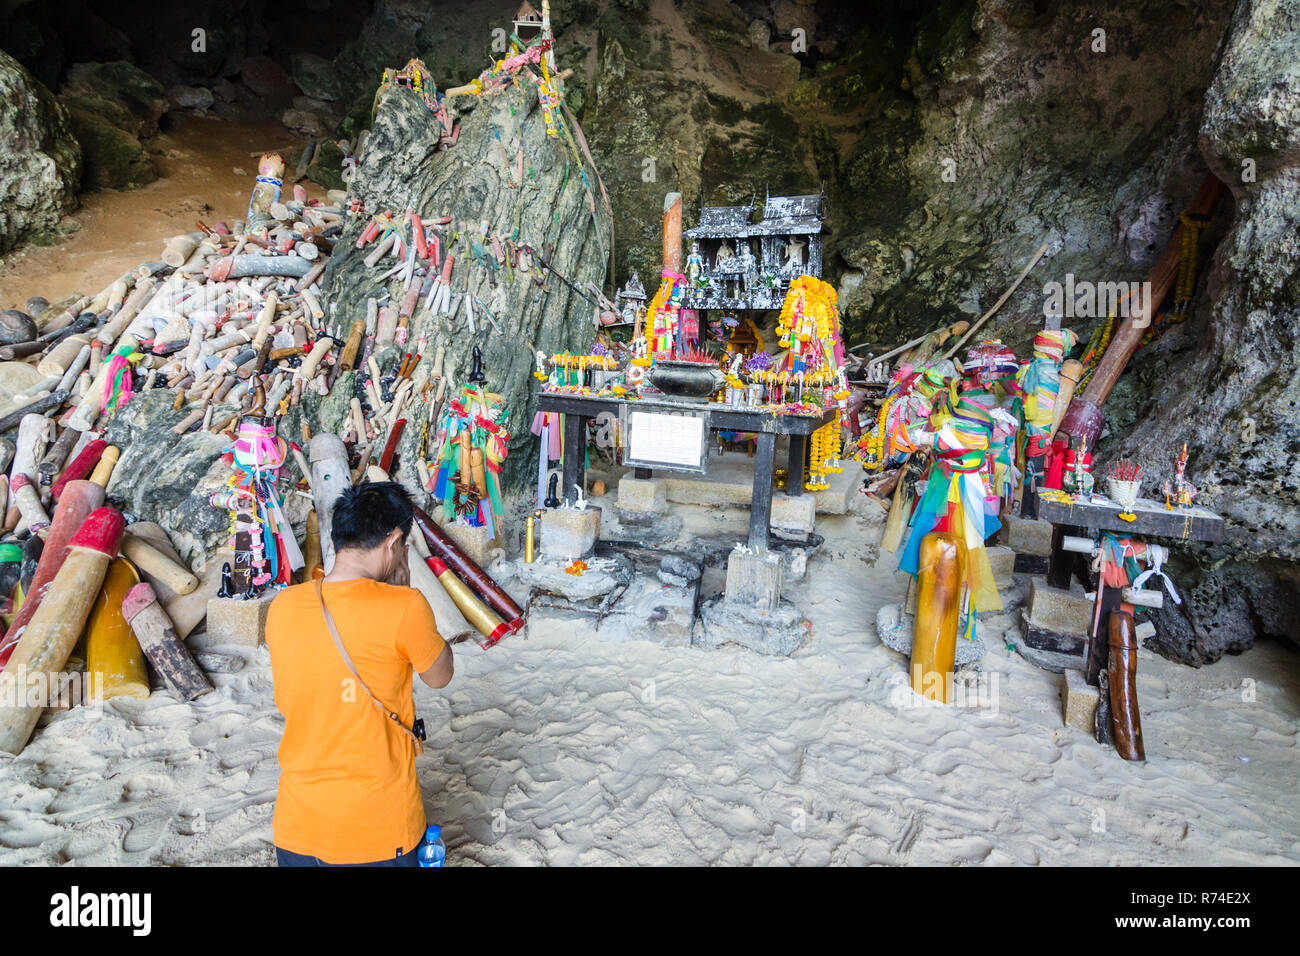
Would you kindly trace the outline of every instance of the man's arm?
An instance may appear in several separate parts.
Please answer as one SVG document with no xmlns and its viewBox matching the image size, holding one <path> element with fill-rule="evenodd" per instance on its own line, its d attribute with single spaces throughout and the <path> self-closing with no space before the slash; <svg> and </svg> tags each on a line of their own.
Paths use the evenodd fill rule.
<svg viewBox="0 0 1300 956">
<path fill-rule="evenodd" d="M 447 643 L 431 667 L 419 674 L 420 678 L 427 686 L 436 689 L 445 687 L 451 681 L 454 671 L 454 661 L 451 646 Z"/>
</svg>

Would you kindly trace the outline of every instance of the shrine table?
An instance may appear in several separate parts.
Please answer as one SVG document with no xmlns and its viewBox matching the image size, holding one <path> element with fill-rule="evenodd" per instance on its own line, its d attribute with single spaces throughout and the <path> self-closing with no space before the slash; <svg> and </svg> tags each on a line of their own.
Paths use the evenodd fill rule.
<svg viewBox="0 0 1300 956">
<path fill-rule="evenodd" d="M 585 474 L 584 458 L 586 425 L 589 420 L 605 412 L 621 415 L 625 410 L 696 415 L 704 418 L 706 432 L 731 431 L 756 433 L 755 470 L 748 543 L 753 550 L 764 551 L 768 548 L 775 459 L 775 440 L 778 435 L 789 435 L 786 489 L 788 495 L 794 497 L 803 494 L 804 463 L 807 437 L 819 428 L 834 421 L 840 413 L 834 408 L 807 415 L 777 413 L 763 409 L 702 401 L 686 401 L 647 397 L 638 399 L 582 395 L 564 392 L 542 392 L 539 397 L 538 410 L 565 415 L 563 474 L 564 500 L 571 503 L 575 497 L 574 488 L 583 486 Z M 636 478 L 652 478 L 652 469 L 637 467 Z M 662 470 L 691 470 L 659 465 Z"/>
<path fill-rule="evenodd" d="M 1054 525 L 1047 578 L 1048 586 L 1068 590 L 1080 555 L 1064 548 L 1065 536 L 1088 536 L 1093 532 L 1112 531 L 1133 538 L 1159 537 L 1177 541 L 1195 541 L 1216 542 L 1223 538 L 1224 521 L 1221 516 L 1200 507 L 1166 509 L 1163 502 L 1139 498 L 1131 512 L 1135 519 L 1129 522 L 1119 516 L 1123 509 L 1117 503 L 1099 495 L 1092 499 L 1071 497 L 1041 488 L 1036 494 L 1038 516 Z M 1090 684 L 1097 685 L 1099 669 L 1106 664 L 1109 614 L 1120 606 L 1120 593 L 1113 588 L 1100 589 L 1099 606 L 1094 616 L 1084 676 Z"/>
</svg>

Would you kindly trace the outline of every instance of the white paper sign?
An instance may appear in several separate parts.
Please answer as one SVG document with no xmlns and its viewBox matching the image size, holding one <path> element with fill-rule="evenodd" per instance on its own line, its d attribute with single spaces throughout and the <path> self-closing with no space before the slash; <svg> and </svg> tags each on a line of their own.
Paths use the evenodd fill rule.
<svg viewBox="0 0 1300 956">
<path fill-rule="evenodd" d="M 700 467 L 704 448 L 704 421 L 702 417 L 633 411 L 629 415 L 628 439 L 629 443 L 627 458 L 640 462 L 651 462 L 695 468 Z"/>
</svg>

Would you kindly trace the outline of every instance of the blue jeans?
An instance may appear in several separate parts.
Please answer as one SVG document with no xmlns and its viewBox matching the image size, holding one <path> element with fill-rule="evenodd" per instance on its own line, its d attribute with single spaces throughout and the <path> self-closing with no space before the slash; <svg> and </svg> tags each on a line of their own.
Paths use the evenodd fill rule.
<svg viewBox="0 0 1300 956">
<path fill-rule="evenodd" d="M 388 859 L 366 863 L 336 864 L 323 861 L 316 857 L 299 854 L 276 847 L 276 859 L 278 867 L 418 867 L 417 847 L 402 855 Z"/>
</svg>

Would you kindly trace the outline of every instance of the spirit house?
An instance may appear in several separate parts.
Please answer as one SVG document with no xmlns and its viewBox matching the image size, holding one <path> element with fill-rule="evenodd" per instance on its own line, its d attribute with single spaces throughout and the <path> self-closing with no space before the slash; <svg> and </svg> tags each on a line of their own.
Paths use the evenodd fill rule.
<svg viewBox="0 0 1300 956">
<path fill-rule="evenodd" d="M 699 225 L 684 232 L 691 245 L 683 266 L 688 281 L 681 304 L 684 309 L 771 310 L 780 309 L 791 280 L 803 275 L 822 276 L 822 239 L 830 230 L 825 224 L 824 191 L 819 194 L 766 198 L 761 220 L 753 222 L 754 205 L 701 207 Z"/>
</svg>

